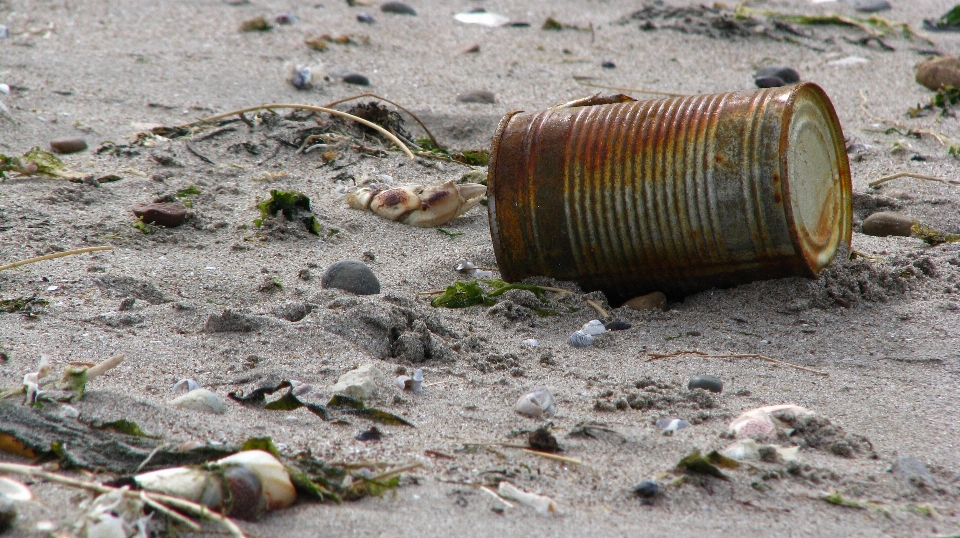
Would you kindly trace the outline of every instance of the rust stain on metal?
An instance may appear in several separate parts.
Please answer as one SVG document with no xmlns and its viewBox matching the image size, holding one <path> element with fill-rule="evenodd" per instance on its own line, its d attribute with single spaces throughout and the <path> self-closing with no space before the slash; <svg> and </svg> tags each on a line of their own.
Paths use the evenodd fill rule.
<svg viewBox="0 0 960 538">
<path fill-rule="evenodd" d="M 537 275 L 576 281 L 587 290 L 602 290 L 616 301 L 657 290 L 676 295 L 760 279 L 798 275 L 813 276 L 832 259 L 840 241 L 850 241 L 852 216 L 850 177 L 841 130 L 830 100 L 817 85 L 806 83 L 790 87 L 646 101 L 619 101 L 600 105 L 559 107 L 535 113 L 511 112 L 502 120 L 495 135 L 488 175 L 490 202 L 488 208 L 495 252 L 504 279 L 513 281 Z"/>
</svg>

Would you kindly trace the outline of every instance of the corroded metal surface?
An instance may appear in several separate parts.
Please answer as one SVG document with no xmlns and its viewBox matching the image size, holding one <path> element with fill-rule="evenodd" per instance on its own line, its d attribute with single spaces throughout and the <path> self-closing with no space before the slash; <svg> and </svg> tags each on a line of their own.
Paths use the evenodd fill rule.
<svg viewBox="0 0 960 538">
<path fill-rule="evenodd" d="M 654 291 L 678 295 L 757 280 L 793 276 L 814 276 L 833 259 L 840 241 L 850 242 L 852 218 L 850 173 L 840 125 L 828 97 L 817 85 L 805 83 L 790 87 L 613 104 L 552 109 L 534 113 L 513 112 L 504 117 L 495 135 L 489 173 L 489 216 L 496 257 L 504 280 L 513 281 L 536 275 L 576 281 L 586 290 L 602 290 L 615 301 Z"/>
</svg>

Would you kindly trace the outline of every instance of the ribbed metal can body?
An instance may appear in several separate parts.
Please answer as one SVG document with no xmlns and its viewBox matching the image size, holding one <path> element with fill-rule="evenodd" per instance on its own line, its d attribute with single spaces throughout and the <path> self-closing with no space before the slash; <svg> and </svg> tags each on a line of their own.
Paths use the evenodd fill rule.
<svg viewBox="0 0 960 538">
<path fill-rule="evenodd" d="M 488 172 L 489 218 L 495 253 L 503 279 L 514 282 L 535 275 L 575 281 L 585 290 L 601 290 L 616 302 L 656 290 L 675 296 L 757 280 L 794 276 L 814 276 L 833 259 L 841 241 L 850 242 L 852 221 L 851 180 L 842 131 L 831 102 L 820 87 L 810 82 L 794 86 L 748 91 L 547 110 L 533 113 L 513 112 L 503 118 L 496 133 Z"/>
</svg>

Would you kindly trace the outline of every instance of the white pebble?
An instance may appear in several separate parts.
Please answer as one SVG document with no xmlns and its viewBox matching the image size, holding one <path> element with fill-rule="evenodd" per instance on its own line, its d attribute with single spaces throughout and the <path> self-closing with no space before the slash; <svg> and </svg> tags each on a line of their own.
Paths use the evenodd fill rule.
<svg viewBox="0 0 960 538">
<path fill-rule="evenodd" d="M 586 334 L 593 336 L 606 332 L 604 324 L 598 320 L 591 320 L 582 326 L 581 331 Z"/>
<path fill-rule="evenodd" d="M 224 414 L 226 411 L 226 406 L 222 399 L 215 393 L 206 389 L 199 388 L 182 395 L 170 402 L 175 407 L 219 414 Z"/>
<path fill-rule="evenodd" d="M 527 339 L 522 342 L 525 345 L 532 347 L 537 347 L 539 343 L 538 344 L 538 340 L 531 338 L 532 339 Z"/>
</svg>

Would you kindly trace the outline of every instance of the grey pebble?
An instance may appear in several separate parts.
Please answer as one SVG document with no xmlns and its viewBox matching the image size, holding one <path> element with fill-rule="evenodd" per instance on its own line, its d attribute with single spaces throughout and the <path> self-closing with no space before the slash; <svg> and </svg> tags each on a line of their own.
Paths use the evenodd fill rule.
<svg viewBox="0 0 960 538">
<path fill-rule="evenodd" d="M 298 66 L 293 69 L 289 81 L 296 88 L 301 90 L 309 88 L 312 78 L 312 73 L 309 67 Z"/>
<path fill-rule="evenodd" d="M 473 103 L 494 104 L 496 103 L 495 94 L 490 91 L 481 90 L 479 91 L 473 91 L 460 94 L 457 95 L 457 101 L 463 103 Z"/>
<path fill-rule="evenodd" d="M 345 260 L 334 263 L 326 270 L 321 279 L 321 288 L 336 288 L 359 295 L 371 295 L 380 293 L 381 287 L 378 279 L 369 266 L 358 260 Z"/>
<path fill-rule="evenodd" d="M 0 533 L 3 533 L 12 528 L 13 524 L 17 517 L 16 503 L 5 495 L 0 494 Z"/>
<path fill-rule="evenodd" d="M 786 85 L 784 81 L 778 77 L 774 76 L 763 76 L 755 78 L 755 85 L 759 88 L 770 88 L 781 87 Z"/>
<path fill-rule="evenodd" d="M 854 4 L 854 9 L 859 12 L 868 13 L 873 13 L 880 12 L 892 9 L 891 3 L 887 0 L 857 0 Z"/>
<path fill-rule="evenodd" d="M 607 331 L 617 331 L 630 329 L 632 326 L 630 323 L 622 321 L 611 321 L 604 326 Z"/>
<path fill-rule="evenodd" d="M 346 83 L 351 84 L 366 86 L 370 86 L 370 80 L 366 76 L 356 73 L 348 73 L 342 77 L 342 81 Z"/>
<path fill-rule="evenodd" d="M 376 20 L 372 16 L 364 12 L 359 14 L 358 14 L 356 18 L 358 22 L 369 24 L 374 24 Z"/>
<path fill-rule="evenodd" d="M 594 336 L 586 333 L 581 330 L 578 330 L 571 334 L 571 335 L 568 339 L 568 344 L 576 348 L 582 348 L 591 346 L 595 340 Z"/>
<path fill-rule="evenodd" d="M 129 311 L 133 309 L 137 298 L 132 297 L 128 297 L 123 299 L 118 307 L 118 311 Z"/>
<path fill-rule="evenodd" d="M 640 482 L 634 486 L 633 493 L 639 497 L 648 499 L 654 497 L 658 494 L 658 484 L 653 480 L 646 479 Z"/>
<path fill-rule="evenodd" d="M 380 6 L 382 12 L 415 16 L 417 15 L 416 11 L 406 3 L 390 1 L 385 3 Z"/>
<path fill-rule="evenodd" d="M 926 464 L 923 462 L 914 458 L 904 456 L 896 459 L 890 469 L 894 476 L 906 484 L 914 488 L 930 488 L 935 487 L 936 483 Z"/>
<path fill-rule="evenodd" d="M 688 390 L 698 389 L 704 389 L 716 393 L 721 393 L 723 389 L 723 383 L 721 379 L 712 375 L 699 375 L 690 379 L 688 383 Z"/>
<path fill-rule="evenodd" d="M 50 142 L 51 150 L 56 153 L 63 154 L 68 154 L 80 152 L 86 150 L 88 147 L 87 143 L 83 138 L 77 137 L 72 137 L 68 138 L 63 138 L 54 140 Z"/>
<path fill-rule="evenodd" d="M 616 68 L 616 64 L 614 62 L 610 61 L 604 61 L 600 64 L 602 68 L 611 69 Z"/>
<path fill-rule="evenodd" d="M 916 221 L 908 216 L 893 212 L 886 211 L 872 214 L 863 221 L 862 230 L 864 234 L 878 237 L 897 236 L 909 237 L 911 234 L 911 229 Z"/>
<path fill-rule="evenodd" d="M 237 313 L 227 308 L 221 315 L 212 314 L 208 317 L 203 331 L 209 333 L 226 332 L 250 332 L 258 329 L 263 325 L 263 321 L 253 316 Z"/>
<path fill-rule="evenodd" d="M 301 320 L 309 314 L 311 310 L 310 306 L 302 302 L 292 301 L 288 301 L 277 307 L 274 311 L 274 315 L 279 318 L 292 322 L 296 322 Z"/>
<path fill-rule="evenodd" d="M 796 83 L 800 81 L 800 74 L 794 69 L 788 66 L 769 66 L 758 69 L 754 75 L 755 78 L 770 76 L 776 77 L 788 84 Z"/>
</svg>

